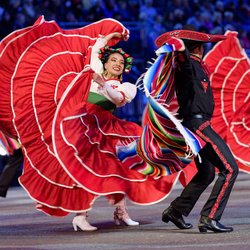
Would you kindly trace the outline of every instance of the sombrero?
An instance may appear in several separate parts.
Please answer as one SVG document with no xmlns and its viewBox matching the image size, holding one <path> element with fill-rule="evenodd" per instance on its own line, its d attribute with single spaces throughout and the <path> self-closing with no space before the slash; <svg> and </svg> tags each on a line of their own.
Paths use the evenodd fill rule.
<svg viewBox="0 0 250 250">
<path fill-rule="evenodd" d="M 210 42 L 214 43 L 223 40 L 225 40 L 227 37 L 223 35 L 213 35 L 195 31 L 191 30 L 176 30 L 168 32 L 162 34 L 158 37 L 156 38 L 155 43 L 157 47 L 161 47 L 164 44 L 172 37 L 174 37 L 186 40 L 201 42 L 206 43 L 206 42 Z"/>
</svg>

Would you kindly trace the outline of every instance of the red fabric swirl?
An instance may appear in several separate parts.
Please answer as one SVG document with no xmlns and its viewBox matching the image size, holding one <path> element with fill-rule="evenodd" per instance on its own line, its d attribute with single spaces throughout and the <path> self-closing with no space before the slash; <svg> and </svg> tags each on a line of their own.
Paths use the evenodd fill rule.
<svg viewBox="0 0 250 250">
<path fill-rule="evenodd" d="M 250 146 L 250 121 L 249 117 L 250 111 L 250 63 L 248 58 L 237 37 L 237 32 L 228 31 L 225 35 L 228 36 L 226 40 L 218 43 L 205 57 L 205 61 L 212 73 L 211 78 L 212 86 L 216 105 L 212 122 L 213 127 L 224 139 L 228 144 L 232 151 L 238 163 L 240 170 L 250 173 L 250 156 L 249 152 Z"/>
<path fill-rule="evenodd" d="M 91 47 L 99 36 L 103 36 L 115 32 L 127 35 L 128 31 L 122 24 L 112 19 L 105 19 L 87 26 L 73 30 L 63 30 L 53 21 L 49 22 L 40 17 L 33 26 L 14 32 L 2 40 L 0 47 L 0 74 L 1 78 L 0 107 L 0 128 L 4 133 L 16 138 L 21 142 L 25 156 L 24 169 L 20 182 L 31 198 L 37 202 L 37 208 L 51 215 L 63 216 L 70 212 L 78 212 L 90 209 L 97 195 L 106 195 L 116 201 L 120 200 L 123 194 L 127 195 L 133 202 L 140 204 L 152 204 L 166 198 L 179 175 L 177 174 L 164 178 L 154 179 L 139 173 L 122 164 L 115 156 L 115 146 L 118 142 L 127 143 L 140 135 L 141 129 L 138 125 L 122 121 L 92 104 L 86 102 L 93 72 L 87 67 L 90 61 Z M 119 40 L 113 39 L 108 42 L 109 47 L 115 45 Z M 138 156 L 132 164 L 143 164 Z"/>
</svg>

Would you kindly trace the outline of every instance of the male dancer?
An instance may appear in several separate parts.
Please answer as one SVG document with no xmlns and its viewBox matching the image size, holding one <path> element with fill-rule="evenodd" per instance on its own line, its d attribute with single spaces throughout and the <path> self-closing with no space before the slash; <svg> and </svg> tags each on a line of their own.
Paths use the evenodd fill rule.
<svg viewBox="0 0 250 250">
<path fill-rule="evenodd" d="M 219 222 L 225 208 L 238 173 L 238 167 L 234 158 L 229 148 L 222 138 L 214 131 L 210 124 L 210 120 L 213 114 L 214 106 L 214 101 L 209 79 L 209 74 L 202 60 L 204 50 L 203 46 L 204 42 L 215 42 L 225 39 L 225 36 L 217 35 L 210 35 L 192 30 L 188 27 L 185 29 L 168 32 L 163 34 L 156 39 L 156 45 L 159 47 L 166 43 L 173 45 L 175 51 L 173 56 L 176 56 L 175 75 L 175 87 L 179 108 L 178 112 L 179 118 L 183 120 L 183 125 L 202 138 L 206 143 L 199 153 L 200 159 L 197 155 L 195 162 L 198 172 L 184 189 L 180 196 L 175 199 L 168 208 L 163 211 L 162 220 L 166 223 L 170 221 L 176 225 L 179 229 L 188 229 L 192 228 L 192 224 L 184 222 L 183 215 L 188 216 L 200 196 L 214 179 L 215 175 L 215 166 L 219 172 L 217 181 L 215 183 L 209 198 L 201 211 L 201 215 L 198 227 L 200 232 L 206 232 L 209 230 L 215 232 L 231 232 L 234 228 L 225 226 Z"/>
</svg>

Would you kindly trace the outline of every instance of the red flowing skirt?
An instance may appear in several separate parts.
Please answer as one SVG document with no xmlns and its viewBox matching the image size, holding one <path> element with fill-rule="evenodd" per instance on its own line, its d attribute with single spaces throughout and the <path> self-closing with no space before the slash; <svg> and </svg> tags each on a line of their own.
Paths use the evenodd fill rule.
<svg viewBox="0 0 250 250">
<path fill-rule="evenodd" d="M 63 30 L 53 21 L 47 22 L 41 16 L 33 26 L 12 33 L 2 40 L 0 48 L 1 57 L 0 62 L 1 89 L 0 96 L 0 129 L 7 135 L 17 139 L 21 143 L 25 157 L 24 162 L 24 170 L 19 180 L 22 186 L 37 203 L 37 208 L 51 215 L 62 216 L 66 215 L 70 212 L 78 212 L 89 210 L 98 196 L 104 195 L 114 202 L 118 202 L 125 195 L 134 203 L 146 205 L 158 202 L 166 198 L 179 176 L 179 173 L 155 179 L 131 169 L 135 164 L 141 165 L 145 164 L 138 156 L 134 157 L 131 167 L 118 160 L 116 153 L 116 145 L 121 144 L 125 145 L 138 138 L 142 132 L 141 127 L 133 123 L 122 121 L 100 107 L 86 102 L 93 73 L 88 67 L 90 58 L 91 47 L 99 36 L 115 32 L 125 34 L 129 31 L 120 23 L 112 19 L 105 19 L 79 29 L 71 30 Z M 120 40 L 110 40 L 109 45 L 114 45 Z"/>
<path fill-rule="evenodd" d="M 212 73 L 210 78 L 216 104 L 213 118 L 211 122 L 214 129 L 219 133 L 229 146 L 238 164 L 240 170 L 250 173 L 250 155 L 249 151 L 250 143 L 250 121 L 249 117 L 250 111 L 250 65 L 248 56 L 242 47 L 241 47 L 239 39 L 237 38 L 238 32 L 227 31 L 226 33 L 227 39 L 215 45 L 213 49 L 207 54 L 204 60 Z"/>
</svg>

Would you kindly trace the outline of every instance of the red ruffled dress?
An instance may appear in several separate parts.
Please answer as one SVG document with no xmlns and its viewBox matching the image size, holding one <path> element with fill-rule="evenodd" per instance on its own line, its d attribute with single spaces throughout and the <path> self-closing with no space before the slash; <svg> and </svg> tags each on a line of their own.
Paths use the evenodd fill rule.
<svg viewBox="0 0 250 250">
<path fill-rule="evenodd" d="M 90 68 L 91 49 L 98 38 L 117 31 L 126 36 L 129 31 L 118 21 L 111 19 L 105 19 L 81 28 L 72 30 L 63 30 L 53 21 L 46 21 L 41 16 L 33 26 L 13 32 L 1 41 L 0 50 L 1 55 L 0 60 L 1 91 L 0 96 L 0 129 L 7 135 L 18 139 L 24 150 L 24 169 L 19 181 L 31 198 L 37 202 L 37 208 L 51 215 L 64 216 L 71 212 L 82 212 L 90 209 L 95 199 L 101 195 L 105 195 L 117 203 L 125 195 L 134 203 L 147 205 L 158 202 L 167 197 L 180 173 L 154 179 L 129 168 L 137 164 L 146 164 L 136 155 L 132 162 L 126 163 L 119 161 L 116 155 L 116 146 L 126 144 L 138 138 L 141 133 L 141 127 L 133 123 L 122 121 L 100 106 L 87 101 L 93 72 Z M 120 40 L 112 39 L 106 45 L 113 46 Z"/>
<path fill-rule="evenodd" d="M 210 79 L 216 105 L 211 123 L 213 127 L 227 143 L 232 151 L 234 156 L 238 163 L 239 169 L 247 173 L 250 173 L 250 155 L 249 151 L 250 147 L 250 121 L 249 117 L 250 111 L 250 61 L 245 51 L 242 47 L 238 38 L 238 33 L 234 31 L 228 31 L 225 33 L 227 39 L 216 44 L 210 52 L 206 56 L 204 60 L 212 73 Z"/>
</svg>

